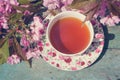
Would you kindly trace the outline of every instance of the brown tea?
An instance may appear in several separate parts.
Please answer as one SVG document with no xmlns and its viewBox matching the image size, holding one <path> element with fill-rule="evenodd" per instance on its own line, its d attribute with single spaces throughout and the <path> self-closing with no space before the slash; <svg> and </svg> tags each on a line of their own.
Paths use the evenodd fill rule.
<svg viewBox="0 0 120 80">
<path fill-rule="evenodd" d="M 54 48 L 61 52 L 65 54 L 74 54 L 79 52 L 86 48 L 89 43 L 90 39 L 90 32 L 88 28 L 85 24 L 83 25 L 82 26 L 82 21 L 76 18 L 72 17 L 66 17 L 68 18 L 64 18 L 57 21 L 52 27 L 50 31 L 50 40 L 51 44 L 55 47 Z"/>
</svg>

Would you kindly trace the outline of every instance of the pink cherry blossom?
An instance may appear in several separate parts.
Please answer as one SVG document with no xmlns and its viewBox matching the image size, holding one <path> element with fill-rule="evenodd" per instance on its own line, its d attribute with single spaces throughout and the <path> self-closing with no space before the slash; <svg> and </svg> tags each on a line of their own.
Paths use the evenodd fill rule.
<svg viewBox="0 0 120 80">
<path fill-rule="evenodd" d="M 104 19 L 103 17 L 100 21 L 103 25 L 114 26 L 115 24 L 113 20 L 111 19 L 113 18 L 106 17 Z"/>
<path fill-rule="evenodd" d="M 9 12 L 10 6 L 6 1 L 2 0 L 0 0 L 0 16 L 8 12 Z"/>
<path fill-rule="evenodd" d="M 43 26 L 42 21 L 38 16 L 34 16 L 33 19 L 33 21 L 30 27 L 32 31 L 32 34 L 33 40 L 38 41 L 39 41 L 42 35 L 41 32 L 42 29 L 43 31 Z"/>
<path fill-rule="evenodd" d="M 11 7 L 9 2 L 8 1 L 10 0 L 0 0 L 0 30 L 1 28 L 8 29 L 7 21 L 6 16 L 8 16 L 8 15 L 11 11 L 12 7 Z"/>
<path fill-rule="evenodd" d="M 40 40 L 40 36 L 36 34 L 33 34 L 32 36 L 34 41 L 39 41 Z"/>
<path fill-rule="evenodd" d="M 25 47 L 28 47 L 30 44 L 30 42 L 28 41 L 26 36 L 24 34 L 21 39 L 20 44 Z"/>
<path fill-rule="evenodd" d="M 0 17 L 0 28 L 8 29 L 7 21 L 5 17 L 3 16 L 4 17 Z"/>
<path fill-rule="evenodd" d="M 120 22 L 120 18 L 117 16 L 112 16 L 112 20 L 117 24 Z"/>
<path fill-rule="evenodd" d="M 26 52 L 26 56 L 28 60 L 33 57 L 32 54 L 33 53 L 29 50 L 30 51 Z"/>
<path fill-rule="evenodd" d="M 7 63 L 12 64 L 16 64 L 20 63 L 20 57 L 19 57 L 15 54 L 11 55 L 13 56 L 8 57 Z"/>
<path fill-rule="evenodd" d="M 41 30 L 43 27 L 42 21 L 38 16 L 34 16 L 33 19 L 33 24 L 35 25 L 36 29 L 40 28 Z"/>
<path fill-rule="evenodd" d="M 20 4 L 16 1 L 18 0 L 8 0 L 9 3 L 13 5 L 18 5 Z"/>
<path fill-rule="evenodd" d="M 62 6 L 61 9 L 62 13 L 64 11 L 72 11 L 72 9 L 65 6 Z"/>
<path fill-rule="evenodd" d="M 26 52 L 26 56 L 29 61 L 30 58 L 34 58 L 38 59 L 40 55 L 40 53 L 41 53 L 39 49 L 34 49 L 36 50 L 31 51 L 33 50 L 28 50 L 30 51 Z"/>
<path fill-rule="evenodd" d="M 61 0 L 61 1 L 64 5 L 65 6 L 72 4 L 73 0 Z"/>
<path fill-rule="evenodd" d="M 65 6 L 61 8 L 62 13 L 63 11 L 67 11 L 67 8 Z"/>
<path fill-rule="evenodd" d="M 0 17 L 2 13 L 2 16 L 6 15 L 11 12 L 12 12 L 12 6 L 10 5 L 16 5 L 20 4 L 16 1 L 18 0 L 0 0 Z"/>
<path fill-rule="evenodd" d="M 117 16 L 112 15 L 108 15 L 108 16 L 101 19 L 100 21 L 103 25 L 114 26 L 120 22 L 120 18 Z"/>
<path fill-rule="evenodd" d="M 33 52 L 35 52 L 33 56 L 33 58 L 39 59 L 41 53 L 39 49 L 38 49 Z"/>
<path fill-rule="evenodd" d="M 49 9 L 50 10 L 52 10 L 60 8 L 64 6 L 66 6 L 70 5 L 73 1 L 74 0 L 43 0 L 43 5 Z"/>
<path fill-rule="evenodd" d="M 100 7 L 96 14 L 102 17 L 105 16 L 108 5 L 108 1 L 106 0 L 101 0 Z"/>
<path fill-rule="evenodd" d="M 60 5 L 59 0 L 43 0 L 43 5 L 49 9 L 52 10 L 53 9 L 60 8 Z"/>
</svg>

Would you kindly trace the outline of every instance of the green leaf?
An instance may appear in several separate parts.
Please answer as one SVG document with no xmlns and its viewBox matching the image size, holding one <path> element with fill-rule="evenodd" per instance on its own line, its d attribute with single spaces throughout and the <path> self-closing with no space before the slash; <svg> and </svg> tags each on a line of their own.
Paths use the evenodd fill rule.
<svg viewBox="0 0 120 80">
<path fill-rule="evenodd" d="M 17 1 L 21 4 L 29 4 L 30 2 L 30 0 L 19 0 Z"/>
<path fill-rule="evenodd" d="M 10 36 L 11 38 L 11 35 L 16 31 L 14 30 L 10 31 L 5 37 L 6 38 L 1 38 L 0 41 L 0 49 L 8 39 Z"/>
<path fill-rule="evenodd" d="M 8 20 L 9 24 L 13 24 L 16 25 L 14 24 L 18 25 L 18 23 L 17 22 L 21 20 L 22 20 L 22 18 L 23 14 L 21 13 L 18 13 L 11 15 L 9 21 Z"/>
<path fill-rule="evenodd" d="M 82 12 L 85 16 L 86 14 L 86 18 L 83 23 L 86 22 L 86 21 L 91 19 L 94 15 L 98 9 L 99 7 L 99 3 L 100 5 L 99 1 L 95 0 L 74 0 L 73 3 L 68 7 L 72 8 L 82 10 Z"/>
<path fill-rule="evenodd" d="M 73 2 L 69 7 L 71 8 L 83 10 L 85 12 L 86 12 L 93 8 L 97 5 L 98 2 L 95 0 L 74 0 Z"/>
<path fill-rule="evenodd" d="M 8 39 L 0 49 L 0 64 L 2 64 L 6 62 L 9 55 L 9 46 Z"/>
<path fill-rule="evenodd" d="M 6 37 L 1 39 L 0 40 L 0 49 L 2 47 L 8 38 Z"/>
<path fill-rule="evenodd" d="M 22 13 L 17 13 L 12 16 L 12 20 L 16 21 L 21 19 L 23 15 Z"/>
<path fill-rule="evenodd" d="M 24 11 L 28 9 L 24 7 L 24 8 L 20 6 L 12 5 L 13 8 L 20 11 L 24 12 Z"/>
</svg>

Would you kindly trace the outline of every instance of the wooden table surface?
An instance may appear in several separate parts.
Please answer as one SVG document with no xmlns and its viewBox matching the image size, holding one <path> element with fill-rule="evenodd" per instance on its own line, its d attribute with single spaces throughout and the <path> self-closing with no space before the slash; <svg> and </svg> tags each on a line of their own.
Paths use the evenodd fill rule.
<svg viewBox="0 0 120 80">
<path fill-rule="evenodd" d="M 102 27 L 104 28 L 105 38 L 105 44 L 104 49 L 99 58 L 95 64 L 87 68 L 77 71 L 72 72 L 59 70 L 51 66 L 42 59 L 41 58 L 33 61 L 33 67 L 31 68 L 29 68 L 28 64 L 25 63 L 27 62 L 23 62 L 21 63 L 16 65 L 12 65 L 6 64 L 0 65 L 0 80 L 120 80 L 120 26 L 115 26 L 113 27 Z"/>
</svg>

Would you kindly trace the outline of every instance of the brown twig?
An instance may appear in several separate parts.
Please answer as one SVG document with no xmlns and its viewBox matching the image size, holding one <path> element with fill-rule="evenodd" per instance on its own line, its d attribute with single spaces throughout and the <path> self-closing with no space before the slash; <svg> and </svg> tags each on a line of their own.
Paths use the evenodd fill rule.
<svg viewBox="0 0 120 80">
<path fill-rule="evenodd" d="M 23 60 L 27 61 L 27 59 L 25 55 L 23 54 L 22 49 L 19 43 L 18 42 L 16 37 L 15 36 L 14 34 L 13 37 L 13 42 L 15 49 L 15 51 Z"/>
</svg>

